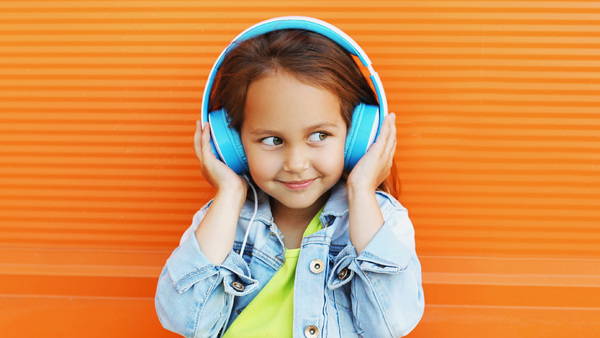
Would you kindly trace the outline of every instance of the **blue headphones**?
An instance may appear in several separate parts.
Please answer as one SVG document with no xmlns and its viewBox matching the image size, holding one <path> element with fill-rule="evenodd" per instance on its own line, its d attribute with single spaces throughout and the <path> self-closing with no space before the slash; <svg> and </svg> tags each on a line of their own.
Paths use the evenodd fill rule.
<svg viewBox="0 0 600 338">
<path fill-rule="evenodd" d="M 208 112 L 210 94 L 216 75 L 225 56 L 240 42 L 268 32 L 287 29 L 302 29 L 320 34 L 336 42 L 351 54 L 357 56 L 363 65 L 367 67 L 379 101 L 379 106 L 369 105 L 361 103 L 353 110 L 351 125 L 347 135 L 344 154 L 345 162 L 345 169 L 351 170 L 358 161 L 375 141 L 378 135 L 385 116 L 388 112 L 386 96 L 380 78 L 373 68 L 370 60 L 363 50 L 353 39 L 336 27 L 323 21 L 308 17 L 288 16 L 263 21 L 249 28 L 236 37 L 220 55 L 211 69 L 203 95 L 203 102 L 201 112 L 202 126 L 206 121 L 210 122 L 212 152 L 238 174 L 242 175 L 249 172 L 246 156 L 240 137 L 236 130 L 229 126 L 229 121 L 225 109 Z"/>
</svg>

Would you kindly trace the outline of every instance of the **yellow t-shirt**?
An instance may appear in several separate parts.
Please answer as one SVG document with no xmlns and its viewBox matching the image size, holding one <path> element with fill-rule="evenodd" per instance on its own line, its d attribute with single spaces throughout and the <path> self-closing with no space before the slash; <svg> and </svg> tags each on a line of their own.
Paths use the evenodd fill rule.
<svg viewBox="0 0 600 338">
<path fill-rule="evenodd" d="M 292 337 L 293 329 L 293 297 L 295 274 L 298 259 L 300 252 L 300 248 L 296 249 L 285 249 L 285 261 L 282 267 L 278 270 L 267 284 L 260 292 L 240 314 L 225 333 L 223 338 L 244 337 L 248 338 L 255 337 Z M 313 234 L 322 228 L 319 217 L 323 209 L 321 209 L 310 222 L 303 234 L 303 237 Z"/>
</svg>

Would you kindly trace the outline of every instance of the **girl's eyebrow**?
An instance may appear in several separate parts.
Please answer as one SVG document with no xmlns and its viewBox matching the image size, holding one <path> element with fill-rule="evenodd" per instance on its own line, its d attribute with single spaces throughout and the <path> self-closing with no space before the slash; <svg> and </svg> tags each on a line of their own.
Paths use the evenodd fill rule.
<svg viewBox="0 0 600 338">
<path fill-rule="evenodd" d="M 338 125 L 332 122 L 326 122 L 328 121 L 324 122 L 318 123 L 317 124 L 306 127 L 304 130 L 306 132 L 314 130 L 324 129 L 333 128 L 337 129 Z"/>
<path fill-rule="evenodd" d="M 311 125 L 303 129 L 303 132 L 308 132 L 314 130 L 324 129 L 335 128 L 337 129 L 338 125 L 332 122 L 322 122 L 312 125 Z M 255 129 L 250 131 L 250 134 L 259 135 L 276 135 L 281 133 L 275 130 L 261 128 L 257 128 Z"/>
<path fill-rule="evenodd" d="M 253 130 L 252 131 L 251 129 L 250 134 L 261 135 L 271 135 L 276 134 L 278 133 L 274 130 L 273 130 L 258 128 Z"/>
</svg>

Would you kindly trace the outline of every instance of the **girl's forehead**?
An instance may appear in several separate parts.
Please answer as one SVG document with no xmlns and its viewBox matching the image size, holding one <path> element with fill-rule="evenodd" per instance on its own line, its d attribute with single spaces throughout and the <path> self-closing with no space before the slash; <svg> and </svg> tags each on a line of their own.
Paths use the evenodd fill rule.
<svg viewBox="0 0 600 338">
<path fill-rule="evenodd" d="M 310 85 L 285 72 L 278 72 L 263 77 L 251 84 L 248 90 L 244 112 L 244 123 L 258 124 L 267 123 L 299 123 L 305 120 L 321 120 L 325 121 L 341 119 L 340 99 L 328 90 Z"/>
</svg>

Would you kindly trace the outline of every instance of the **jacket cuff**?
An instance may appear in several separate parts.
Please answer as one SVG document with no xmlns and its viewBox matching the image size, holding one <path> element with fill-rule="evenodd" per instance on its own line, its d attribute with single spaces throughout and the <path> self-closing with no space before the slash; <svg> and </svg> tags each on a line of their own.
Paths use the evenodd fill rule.
<svg viewBox="0 0 600 338">
<path fill-rule="evenodd" d="M 347 245 L 337 256 L 330 274 L 327 284 L 330 290 L 336 289 L 348 283 L 354 277 L 356 269 L 357 269 L 355 260 L 357 256 L 355 248 L 351 245 Z M 354 269 L 349 269 L 350 265 L 354 265 Z"/>
<path fill-rule="evenodd" d="M 379 273 L 396 274 L 401 272 L 407 269 L 411 259 L 411 252 L 404 247 L 397 239 L 395 234 L 386 222 L 378 232 L 356 259 L 358 265 L 362 271 L 366 271 Z"/>
<path fill-rule="evenodd" d="M 411 257 L 411 253 L 399 243 L 389 225 L 385 223 L 361 253 L 357 255 L 356 251 L 351 242 L 338 254 L 331 273 L 328 280 L 328 288 L 333 289 L 338 288 L 352 280 L 355 274 L 361 272 L 369 272 L 387 274 L 397 274 L 407 270 Z"/>
<path fill-rule="evenodd" d="M 232 250 L 228 255 L 223 263 L 217 266 L 211 263 L 201 251 L 196 240 L 195 236 L 189 236 L 173 253 L 167 261 L 166 265 L 174 287 L 180 293 L 184 293 L 196 283 L 210 277 L 215 278 L 211 283 L 212 285 L 224 282 L 226 292 L 236 295 L 244 295 L 251 292 L 258 287 L 258 281 L 251 278 L 249 267 L 243 259 L 236 253 Z M 231 286 L 236 281 L 244 286 L 242 287 L 235 283 L 235 289 Z"/>
</svg>

